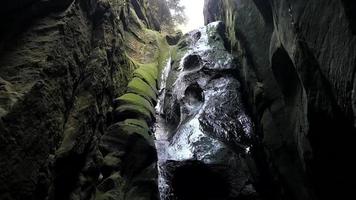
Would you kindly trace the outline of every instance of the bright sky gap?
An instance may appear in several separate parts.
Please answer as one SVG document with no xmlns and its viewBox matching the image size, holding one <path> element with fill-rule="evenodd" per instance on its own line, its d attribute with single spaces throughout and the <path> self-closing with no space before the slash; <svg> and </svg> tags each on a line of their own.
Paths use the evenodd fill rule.
<svg viewBox="0 0 356 200">
<path fill-rule="evenodd" d="M 181 0 L 181 4 L 185 6 L 185 12 L 187 17 L 187 21 L 186 25 L 180 26 L 179 28 L 185 33 L 198 28 L 204 25 L 204 18 L 203 14 L 204 0 Z"/>
</svg>

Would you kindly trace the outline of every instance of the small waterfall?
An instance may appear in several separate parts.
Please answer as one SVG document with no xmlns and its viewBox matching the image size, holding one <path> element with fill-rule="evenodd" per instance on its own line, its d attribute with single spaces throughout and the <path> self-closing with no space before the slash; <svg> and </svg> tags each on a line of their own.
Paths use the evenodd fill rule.
<svg viewBox="0 0 356 200">
<path fill-rule="evenodd" d="M 157 114 L 159 115 L 163 114 L 163 103 L 165 96 L 166 92 L 166 88 L 167 80 L 169 73 L 171 69 L 172 55 L 171 51 L 170 49 L 169 57 L 165 66 L 162 71 L 160 79 L 159 92 L 159 96 L 157 104 L 155 109 L 156 109 Z"/>
<path fill-rule="evenodd" d="M 160 198 L 164 200 L 164 196 L 163 196 L 161 191 L 163 191 L 167 188 L 169 187 L 161 175 L 163 173 L 161 167 L 162 160 L 165 160 L 165 154 L 164 150 L 168 147 L 167 129 L 165 126 L 165 120 L 163 116 L 164 114 L 163 107 L 164 109 L 164 101 L 166 94 L 166 86 L 169 73 L 171 69 L 171 64 L 172 60 L 171 49 L 170 52 L 168 60 L 165 66 L 162 71 L 159 83 L 159 95 L 155 109 L 156 111 L 156 123 L 154 128 L 155 130 L 155 135 L 154 133 L 155 141 L 155 145 L 157 150 L 158 162 L 158 172 L 159 176 L 158 179 L 158 183 L 160 194 Z"/>
<path fill-rule="evenodd" d="M 220 200 L 239 197 L 245 187 L 254 188 L 248 184 L 250 176 L 246 161 L 251 147 L 253 134 L 252 122 L 246 113 L 240 95 L 240 84 L 236 77 L 237 67 L 233 62 L 233 58 L 225 48 L 221 33 L 221 22 L 215 22 L 195 31 L 189 32 L 177 46 L 178 57 L 177 62 L 172 62 L 172 57 L 169 58 L 161 76 L 159 97 L 156 109 L 155 142 L 158 156 L 159 188 L 161 200 L 168 200 L 213 199 Z M 173 119 L 178 119 L 176 123 Z"/>
</svg>

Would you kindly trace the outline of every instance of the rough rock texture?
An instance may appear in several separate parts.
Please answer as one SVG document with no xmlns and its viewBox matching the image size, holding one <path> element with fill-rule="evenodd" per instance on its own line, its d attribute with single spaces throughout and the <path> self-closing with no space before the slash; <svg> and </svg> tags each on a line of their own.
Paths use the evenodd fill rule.
<svg viewBox="0 0 356 200">
<path fill-rule="evenodd" d="M 240 85 L 236 75 L 238 66 L 234 64 L 233 58 L 225 48 L 223 39 L 225 31 L 222 23 L 212 23 L 207 26 L 191 32 L 185 35 L 172 52 L 172 60 L 167 64 L 162 82 L 158 108 L 163 108 L 157 117 L 156 144 L 158 155 L 159 177 L 161 200 L 189 200 L 202 199 L 217 200 L 240 199 L 258 199 L 258 195 L 252 184 L 254 180 L 254 171 L 250 151 L 254 137 L 253 128 L 250 117 L 247 115 L 244 103 L 241 98 Z"/>
<path fill-rule="evenodd" d="M 149 141 L 148 125 L 139 118 L 129 119 L 118 119 L 113 111 L 118 106 L 114 100 L 127 91 L 127 85 L 134 75 L 142 82 L 129 87 L 132 93 L 139 94 L 154 101 L 155 88 L 150 91 L 141 88 L 148 87 L 156 87 L 156 78 L 145 73 L 146 67 L 157 66 L 161 59 L 159 49 L 163 43 L 156 38 L 160 35 L 148 28 L 159 30 L 159 23 L 155 23 L 145 0 L 119 0 L 115 1 L 103 0 L 30 0 L 22 1 L 4 0 L 0 7 L 0 200 L 45 199 L 156 199 L 157 194 L 155 160 L 155 151 Z M 102 135 L 117 134 L 114 146 L 121 151 L 109 151 L 98 145 L 105 143 Z M 141 185 L 136 183 L 145 181 L 150 184 Z M 146 133 L 145 137 L 138 136 L 139 133 Z"/>
<path fill-rule="evenodd" d="M 355 159 L 353 145 L 355 138 L 356 115 L 355 92 L 356 88 L 355 73 L 356 66 L 355 5 L 354 1 L 348 0 L 238 0 L 205 0 L 205 17 L 206 23 L 218 20 L 224 21 L 230 42 L 231 52 L 237 57 L 237 61 L 240 66 L 240 74 L 260 138 L 260 148 L 254 149 L 256 161 L 260 172 L 261 181 L 257 190 L 267 198 L 272 199 L 304 200 L 309 199 L 333 199 L 354 198 L 355 194 L 349 181 L 353 180 L 355 173 Z"/>
</svg>

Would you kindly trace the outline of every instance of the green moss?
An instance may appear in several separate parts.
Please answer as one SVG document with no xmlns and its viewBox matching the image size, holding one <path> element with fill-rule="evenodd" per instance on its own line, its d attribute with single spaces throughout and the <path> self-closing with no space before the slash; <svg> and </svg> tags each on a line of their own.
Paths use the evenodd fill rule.
<svg viewBox="0 0 356 200">
<path fill-rule="evenodd" d="M 142 64 L 141 67 L 151 74 L 156 80 L 158 76 L 158 72 L 157 63 L 150 63 L 148 64 Z"/>
<path fill-rule="evenodd" d="M 138 125 L 130 123 L 126 123 L 126 121 L 119 123 L 120 129 L 124 132 L 129 135 L 136 134 L 140 135 L 145 138 L 145 139 L 151 143 L 153 140 L 149 134 L 149 130 L 148 128 L 144 128 Z"/>
<path fill-rule="evenodd" d="M 136 133 L 146 137 L 148 134 L 148 129 L 145 129 L 139 126 L 131 124 L 121 123 L 120 126 L 121 130 L 130 135 Z"/>
<path fill-rule="evenodd" d="M 139 78 L 135 78 L 129 83 L 127 92 L 137 94 L 141 96 L 147 100 L 153 105 L 157 100 L 156 94 L 148 84 L 143 81 Z M 140 81 L 137 81 L 138 80 Z"/>
<path fill-rule="evenodd" d="M 140 59 L 139 55 L 133 54 L 129 54 L 133 57 L 127 56 L 130 60 L 136 67 L 134 74 L 135 75 L 145 81 L 157 92 L 157 82 L 159 75 L 163 69 L 166 64 L 171 53 L 171 48 L 168 44 L 165 38 L 161 33 L 151 30 L 143 28 L 142 30 L 145 36 L 139 37 L 145 41 L 151 41 L 145 44 L 149 46 L 154 46 L 154 55 L 151 55 L 151 59 Z M 150 62 L 140 63 L 144 60 L 151 60 Z M 141 57 L 147 56 L 146 54 L 142 53 Z"/>
<path fill-rule="evenodd" d="M 103 166 L 113 168 L 118 168 L 121 164 L 121 160 L 118 155 L 117 157 L 117 152 L 112 152 L 110 153 L 104 157 L 103 162 Z"/>
<path fill-rule="evenodd" d="M 68 117 L 67 122 L 64 128 L 64 134 L 62 142 L 60 146 L 57 150 L 56 152 L 56 156 L 59 157 L 65 156 L 74 148 L 77 143 L 77 141 L 80 136 L 81 132 L 79 131 L 81 127 L 80 126 L 80 122 L 77 117 L 80 115 L 86 115 L 83 113 L 87 113 L 90 108 L 91 105 L 95 105 L 95 101 L 92 97 L 92 95 L 88 92 L 84 92 L 79 96 L 78 96 L 74 105 L 74 109 L 72 114 Z"/>
<path fill-rule="evenodd" d="M 162 70 L 166 63 L 170 55 L 170 50 L 171 48 L 167 42 L 164 36 L 160 33 L 159 32 L 147 29 L 145 29 L 146 34 L 152 36 L 150 37 L 155 37 L 155 41 L 158 49 L 154 57 L 155 57 L 156 62 L 154 64 L 157 66 L 154 66 L 155 70 L 157 70 L 156 74 Z M 155 78 L 157 79 L 157 75 Z"/>
<path fill-rule="evenodd" d="M 118 100 L 120 104 L 128 104 L 140 106 L 144 107 L 146 110 L 150 111 L 150 112 L 153 116 L 155 113 L 153 106 L 149 101 L 142 97 L 136 94 L 132 93 L 128 93 L 116 99 Z"/>
<path fill-rule="evenodd" d="M 126 104 L 124 105 L 122 105 L 117 108 L 116 109 L 115 111 L 120 114 L 122 114 L 125 116 L 131 116 L 133 115 L 138 117 L 136 118 L 142 118 L 148 122 L 151 122 L 152 120 L 152 116 L 151 112 L 142 106 Z"/>
<path fill-rule="evenodd" d="M 156 57 L 161 57 L 159 56 L 165 57 L 162 55 L 170 53 L 169 52 L 165 50 L 169 50 L 170 47 L 165 38 L 162 34 L 156 31 L 151 30 L 147 29 L 146 28 L 146 32 L 152 35 L 156 38 L 156 41 L 160 51 L 158 54 L 160 54 Z"/>
<path fill-rule="evenodd" d="M 95 196 L 95 200 L 114 200 L 112 199 L 119 200 L 124 199 L 124 189 L 125 183 L 124 179 L 120 176 L 119 172 L 115 173 L 113 173 L 110 177 L 106 178 L 100 185 L 98 185 Z"/>
<path fill-rule="evenodd" d="M 142 20 L 140 19 L 137 14 L 136 10 L 132 7 L 128 8 L 130 9 L 130 14 L 129 16 L 131 20 L 130 22 L 135 25 L 138 26 L 138 27 L 140 31 L 143 30 L 144 26 L 145 28 L 146 26 L 144 23 L 145 20 L 147 23 L 147 19 L 145 15 L 143 17 L 145 18 Z M 129 27 L 132 29 L 134 26 Z M 142 13 L 142 10 L 141 11 Z"/>
<path fill-rule="evenodd" d="M 149 127 L 146 121 L 142 119 L 126 119 L 124 122 L 127 124 L 131 124 L 139 126 L 148 130 L 149 128 Z"/>
<path fill-rule="evenodd" d="M 141 68 L 139 68 L 134 71 L 134 76 L 135 76 L 142 79 L 143 80 L 150 85 L 152 89 L 156 90 L 157 89 L 157 85 L 156 80 L 151 74 L 152 73 L 147 72 L 147 69 Z"/>
<path fill-rule="evenodd" d="M 134 121 L 134 119 L 130 119 L 129 121 L 125 120 L 125 127 L 137 126 L 142 127 L 146 130 L 149 130 L 147 123 L 152 122 L 152 117 L 155 115 L 154 104 L 157 100 L 158 90 L 158 78 L 163 68 L 166 64 L 171 53 L 171 48 L 168 44 L 164 36 L 158 32 L 144 28 L 143 24 L 134 24 L 134 27 L 131 27 L 129 32 L 125 35 L 127 43 L 126 54 L 125 52 L 127 63 L 127 68 L 133 69 L 133 77 L 127 86 L 127 91 L 128 93 L 118 98 L 117 99 L 120 105 L 116 110 L 119 120 L 136 117 L 141 119 L 135 119 L 139 121 Z M 134 21 L 138 21 L 137 16 L 133 16 Z"/>
<path fill-rule="evenodd" d="M 157 79 L 158 75 L 158 64 L 157 62 L 151 63 L 144 63 L 144 64 L 136 62 L 135 60 L 132 60 L 133 64 L 134 62 L 137 67 L 138 65 L 138 68 L 141 68 L 151 75 L 154 79 Z"/>
</svg>

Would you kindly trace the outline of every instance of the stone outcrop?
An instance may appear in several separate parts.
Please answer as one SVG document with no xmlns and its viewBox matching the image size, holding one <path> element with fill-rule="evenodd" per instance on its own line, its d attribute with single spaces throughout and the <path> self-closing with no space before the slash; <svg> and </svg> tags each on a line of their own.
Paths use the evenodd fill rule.
<svg viewBox="0 0 356 200">
<path fill-rule="evenodd" d="M 151 13 L 146 0 L 90 0 L 29 0 L 21 1 L 5 0 L 0 7 L 0 154 L 0 198 L 5 200 L 42 199 L 157 199 L 156 171 L 155 164 L 156 155 L 149 133 L 149 126 L 152 120 L 152 110 L 156 101 L 158 65 L 163 62 L 166 50 L 160 51 L 168 46 L 165 41 L 156 30 L 160 30 L 160 25 Z M 133 115 L 122 117 L 117 110 L 126 111 L 131 107 L 128 113 L 142 112 L 147 113 L 147 119 Z"/>
<path fill-rule="evenodd" d="M 158 155 L 159 177 L 161 200 L 187 200 L 204 199 L 215 200 L 238 199 L 258 199 L 258 195 L 253 185 L 254 177 L 253 162 L 251 158 L 250 150 L 254 139 L 253 126 L 241 98 L 240 83 L 237 76 L 237 68 L 231 55 L 224 46 L 224 28 L 223 23 L 215 22 L 186 34 L 172 50 L 172 60 L 168 63 L 164 71 L 158 107 L 161 108 L 157 120 L 155 136 Z"/>
<path fill-rule="evenodd" d="M 352 1 L 344 0 L 299 0 L 295 1 L 283 0 L 205 0 L 205 8 L 204 12 L 206 23 L 219 20 L 225 22 L 229 41 L 227 45 L 235 57 L 240 69 L 239 75 L 243 85 L 260 140 L 254 152 L 261 179 L 256 188 L 266 199 L 286 199 L 290 200 L 323 199 L 339 199 L 355 197 L 349 181 L 355 174 L 355 162 L 353 146 L 355 139 L 355 89 L 356 45 L 354 12 L 356 4 Z"/>
</svg>

